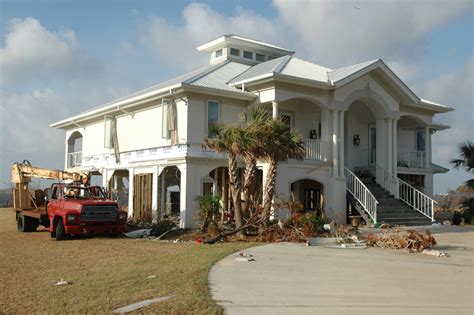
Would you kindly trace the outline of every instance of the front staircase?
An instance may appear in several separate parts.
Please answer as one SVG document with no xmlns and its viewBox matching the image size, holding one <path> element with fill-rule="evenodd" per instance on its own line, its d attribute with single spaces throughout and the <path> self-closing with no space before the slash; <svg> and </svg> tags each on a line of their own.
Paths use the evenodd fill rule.
<svg viewBox="0 0 474 315">
<path fill-rule="evenodd" d="M 409 226 L 430 225 L 432 224 L 432 220 L 426 216 L 415 210 L 404 202 L 396 198 L 384 189 L 378 184 L 366 183 L 366 186 L 378 201 L 377 214 L 377 223 L 386 223 L 390 225 L 402 225 Z"/>
<path fill-rule="evenodd" d="M 402 225 L 409 226 L 432 225 L 433 209 L 434 200 L 424 194 L 400 179 L 385 171 L 380 181 L 394 193 L 392 193 L 374 180 L 374 176 L 370 175 L 363 178 L 358 177 L 346 167 L 345 170 L 345 175 L 347 182 L 347 194 L 348 200 L 352 206 L 356 209 L 366 222 L 379 223 L 386 223 L 392 225 Z"/>
</svg>

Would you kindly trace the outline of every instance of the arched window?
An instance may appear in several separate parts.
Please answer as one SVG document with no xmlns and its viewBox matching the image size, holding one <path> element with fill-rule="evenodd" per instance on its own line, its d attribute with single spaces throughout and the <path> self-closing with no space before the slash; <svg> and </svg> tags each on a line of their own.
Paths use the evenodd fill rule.
<svg viewBox="0 0 474 315">
<path fill-rule="evenodd" d="M 67 157 L 68 160 L 67 163 L 68 168 L 72 168 L 81 166 L 82 158 L 82 139 L 83 137 L 81 133 L 77 131 L 76 131 L 71 134 L 71 135 L 68 140 Z"/>
</svg>

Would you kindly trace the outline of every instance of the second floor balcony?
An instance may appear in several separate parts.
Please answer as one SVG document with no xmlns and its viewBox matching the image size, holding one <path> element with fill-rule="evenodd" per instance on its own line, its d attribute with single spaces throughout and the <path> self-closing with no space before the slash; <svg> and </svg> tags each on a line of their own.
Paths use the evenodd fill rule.
<svg viewBox="0 0 474 315">
<path fill-rule="evenodd" d="M 158 160 L 168 159 L 175 159 L 189 157 L 212 159 L 227 159 L 225 154 L 216 152 L 208 149 L 202 144 L 198 143 L 189 143 L 187 144 L 180 144 L 172 146 L 166 146 L 136 150 L 120 152 L 120 165 L 125 167 Z M 86 169 L 89 168 L 114 167 L 118 166 L 113 153 L 100 154 L 85 156 L 80 152 L 73 152 L 68 154 L 68 168 L 82 167 Z M 304 139 L 302 143 L 306 151 L 306 161 L 319 161 L 323 162 L 329 159 L 328 145 L 326 141 L 315 139 Z"/>
<path fill-rule="evenodd" d="M 398 167 L 415 168 L 427 168 L 428 166 L 426 162 L 426 155 L 425 151 L 400 151 L 402 152 L 398 152 L 398 158 L 397 165 Z"/>
</svg>

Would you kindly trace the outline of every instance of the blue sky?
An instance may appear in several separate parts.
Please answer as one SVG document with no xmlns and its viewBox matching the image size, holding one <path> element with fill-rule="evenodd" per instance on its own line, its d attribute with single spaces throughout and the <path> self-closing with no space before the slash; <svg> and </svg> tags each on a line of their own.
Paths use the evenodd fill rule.
<svg viewBox="0 0 474 315">
<path fill-rule="evenodd" d="M 206 64 L 207 56 L 196 52 L 193 47 L 225 33 L 234 33 L 259 39 L 293 49 L 298 57 L 334 68 L 381 57 L 421 97 L 455 107 L 456 112 L 438 116 L 435 120 L 454 127 L 433 136 L 433 161 L 446 167 L 450 157 L 456 156 L 456 145 L 461 141 L 474 138 L 470 127 L 474 121 L 473 104 L 473 52 L 474 6 L 472 1 L 425 0 L 421 1 L 258 1 L 47 1 L 2 1 L 0 3 L 0 30 L 2 37 L 0 56 L 0 128 L 0 188 L 7 184 L 11 162 L 27 158 L 35 164 L 58 168 L 63 168 L 63 132 L 48 128 L 50 123 L 68 116 Z M 461 184 L 468 174 L 452 170 L 448 174 L 435 176 L 435 191 L 442 192 Z M 19 125 L 24 132 L 17 133 Z"/>
</svg>

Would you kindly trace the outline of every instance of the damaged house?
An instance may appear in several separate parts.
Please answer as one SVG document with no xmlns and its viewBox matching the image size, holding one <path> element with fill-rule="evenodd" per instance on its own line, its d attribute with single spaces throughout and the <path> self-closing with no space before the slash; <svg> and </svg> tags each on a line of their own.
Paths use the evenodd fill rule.
<svg viewBox="0 0 474 315">
<path fill-rule="evenodd" d="M 216 122 L 237 122 L 239 113 L 252 104 L 263 104 L 274 117 L 281 116 L 288 125 L 302 132 L 306 158 L 302 161 L 289 161 L 279 166 L 275 193 L 279 199 L 288 199 L 290 194 L 308 210 L 322 208 L 338 222 L 346 222 L 348 213 L 348 203 L 370 221 L 412 224 L 430 223 L 433 216 L 433 175 L 448 170 L 432 163 L 432 135 L 448 127 L 435 122 L 433 116 L 453 109 L 420 98 L 380 59 L 336 69 L 331 69 L 294 57 L 294 51 L 235 35 L 226 35 L 197 47 L 200 52 L 210 54 L 210 65 L 52 124 L 51 127 L 65 130 L 65 169 L 91 171 L 102 175 L 103 183 L 132 217 L 149 220 L 160 220 L 166 217 L 179 217 L 181 227 L 193 227 L 195 223 L 195 196 L 216 192 L 220 194 L 222 208 L 226 210 L 232 207 L 229 195 L 226 155 L 207 150 L 203 143 L 209 135 L 209 127 Z M 266 164 L 259 163 L 261 181 L 265 178 Z M 287 216 L 287 210 L 279 209 L 276 215 L 281 218 Z"/>
</svg>

